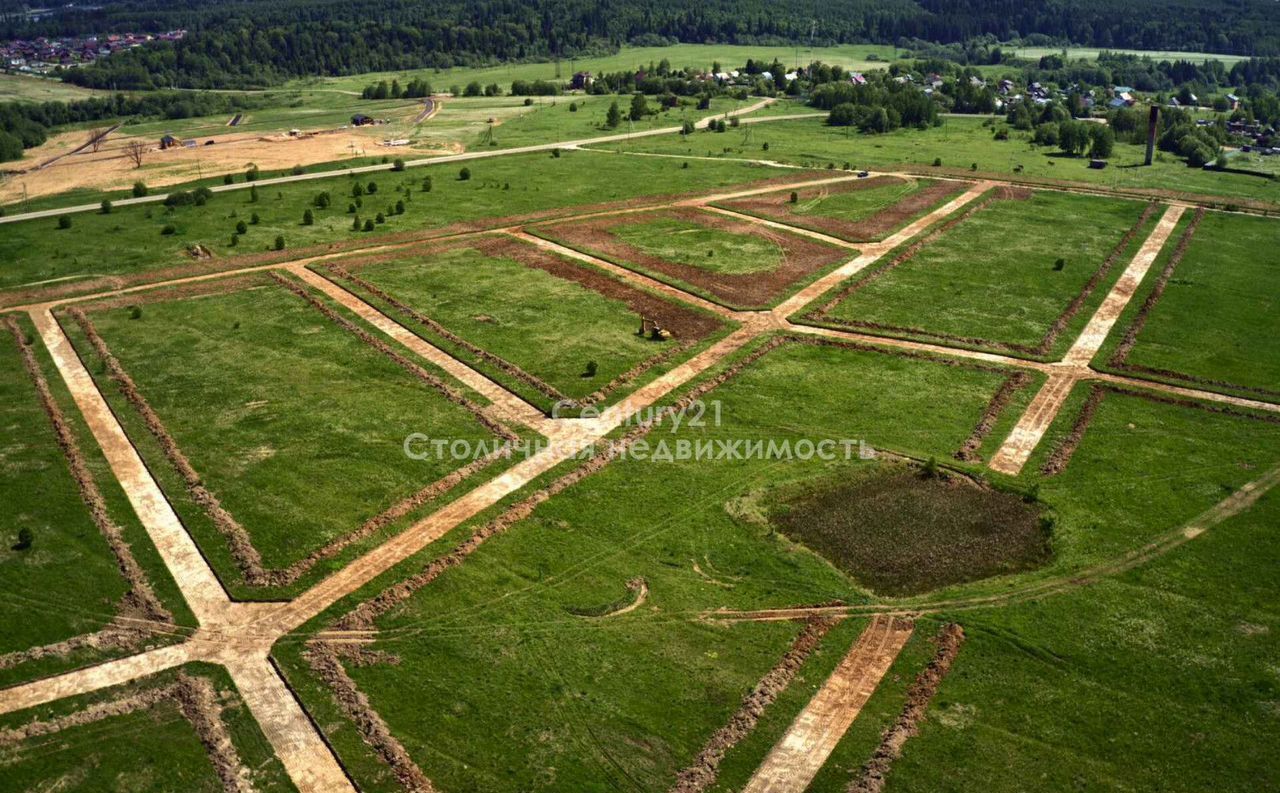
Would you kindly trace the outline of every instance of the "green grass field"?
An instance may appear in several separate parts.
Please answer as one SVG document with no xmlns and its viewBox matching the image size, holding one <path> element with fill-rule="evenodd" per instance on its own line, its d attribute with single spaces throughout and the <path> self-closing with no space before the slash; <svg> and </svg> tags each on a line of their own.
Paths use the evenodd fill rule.
<svg viewBox="0 0 1280 793">
<path fill-rule="evenodd" d="M 1026 199 L 1001 199 L 974 209 L 960 223 L 896 268 L 883 270 L 825 314 L 834 322 L 848 321 L 875 331 L 929 339 L 946 338 L 963 346 L 996 348 L 1034 357 L 1056 359 L 1066 350 L 1139 246 L 1154 220 L 1149 219 L 1111 264 L 1110 272 L 1097 283 L 1086 301 L 1046 349 L 1036 350 L 1076 297 L 1082 294 L 1102 265 L 1142 217 L 1142 203 L 1059 193 L 1039 192 Z M 1044 223 L 1054 224 L 1054 234 L 1044 234 L 1039 230 Z M 859 273 L 850 282 L 860 283 L 870 274 Z"/>
<path fill-rule="evenodd" d="M 1280 503 L 1269 493 L 1251 510 L 1211 529 L 1206 535 L 1136 569 L 1070 593 L 1009 607 L 958 614 L 970 636 L 924 727 L 894 769 L 893 783 L 898 790 L 1021 789 L 1017 780 L 1035 778 L 1047 787 L 1064 789 L 1083 784 L 1101 789 L 1248 790 L 1275 785 L 1275 768 L 1253 749 L 1280 740 L 1274 715 L 1277 624 L 1274 612 L 1274 549 L 1266 539 Z M 1095 512 L 1091 532 L 1123 540 L 1144 509 L 1157 511 L 1168 526 L 1176 526 L 1277 463 L 1276 427 L 1123 397 L 1108 397 L 1068 471 L 1054 481 L 1051 502 L 1070 498 Z"/>
<path fill-rule="evenodd" d="M 79 87 L 53 79 L 5 72 L 0 74 L 0 102 L 22 101 L 27 102 L 76 101 L 103 95 L 104 92 Z"/>
<path fill-rule="evenodd" d="M 4 225 L 0 241 L 0 256 L 8 264 L 0 278 L 0 292 L 45 285 L 75 290 L 90 279 L 106 277 L 145 277 L 165 268 L 188 267 L 193 263 L 186 246 L 200 244 L 209 248 L 218 259 L 267 253 L 279 234 L 290 248 L 359 240 L 371 242 L 394 233 L 417 232 L 461 222 L 494 223 L 494 219 L 538 211 L 545 212 L 580 205 L 689 192 L 779 176 L 776 170 L 740 163 L 690 163 L 686 169 L 676 160 L 649 159 L 618 171 L 613 154 L 568 152 L 560 158 L 533 153 L 466 164 L 472 178 L 459 181 L 460 166 L 428 166 L 407 171 L 364 175 L 357 179 L 343 174 L 314 181 L 261 188 L 255 203 L 247 190 L 215 195 L 205 206 L 166 207 L 151 205 L 116 208 L 111 214 L 85 213 L 74 216 L 72 229 L 57 229 L 57 219 L 37 219 Z M 364 221 L 381 212 L 388 220 L 370 232 L 352 231 L 352 187 L 377 183 L 380 193 L 363 196 L 357 214 Z M 314 225 L 302 226 L 303 214 L 319 193 L 328 191 L 333 199 L 329 209 L 314 209 Z M 229 240 L 242 220 L 249 227 L 233 248 Z M 432 176 L 432 192 L 423 193 L 423 179 Z M 404 201 L 404 215 L 394 215 L 396 201 Z M 113 255 L 101 255 L 106 244 Z M 172 225 L 173 234 L 161 233 Z"/>
<path fill-rule="evenodd" d="M 1185 385 L 1254 397 L 1280 394 L 1280 361 L 1265 340 L 1280 332 L 1280 320 L 1276 313 L 1273 286 L 1280 274 L 1269 252 L 1280 242 L 1280 221 L 1212 212 L 1204 217 L 1164 291 L 1149 314 L 1125 362 L 1143 368 L 1133 371 L 1135 375 Z M 1190 222 L 1188 213 L 1146 282 L 1118 323 L 1119 331 L 1098 357 L 1098 365 L 1107 367 L 1120 336 L 1137 317 L 1159 274 L 1169 259 L 1175 242 Z"/>
<path fill-rule="evenodd" d="M 51 645 L 106 628 L 117 613 L 128 586 L 99 527 L 92 518 L 59 445 L 53 425 L 43 409 L 34 382 L 26 372 L 14 337 L 0 326 L 0 416 L 0 517 L 5 531 L 0 543 L 0 617 L 8 627 L 0 638 L 0 657 L 30 648 Z M 85 459 L 89 473 L 104 498 L 110 519 L 116 522 L 154 590 L 181 625 L 193 624 L 168 574 L 129 507 L 42 347 L 33 348 L 55 401 L 68 420 L 68 429 Z M 0 686 L 129 653 L 131 647 L 100 647 L 80 647 L 24 660 L 10 655 L 0 667 Z M 30 531 L 33 539 L 29 548 L 18 548 L 20 531 Z M 34 327 L 23 321 L 19 332 L 34 340 Z M 146 640 L 160 645 L 169 639 L 161 633 Z M 77 582 L 74 591 L 63 586 L 69 579 Z"/>
<path fill-rule="evenodd" d="M 644 362 L 669 352 L 675 341 L 657 342 L 638 336 L 639 316 L 624 300 L 598 292 L 581 283 L 520 262 L 522 242 L 506 255 L 463 246 L 439 253 L 401 256 L 392 261 L 355 269 L 354 274 L 460 337 L 528 373 L 567 399 L 581 399 L 606 386 Z M 481 369 L 547 411 L 558 399 L 427 327 L 388 308 L 389 312 L 413 331 Z M 380 305 L 387 305 L 358 286 L 354 289 Z M 593 375 L 586 374 L 591 362 L 597 364 Z M 571 270 L 586 266 L 565 261 Z M 523 255 L 538 255 L 530 245 Z"/>
<path fill-rule="evenodd" d="M 1059 55 L 1065 50 L 1068 59 L 1096 60 L 1099 54 L 1104 51 L 1116 54 L 1134 55 L 1159 61 L 1164 60 L 1186 60 L 1198 64 L 1208 60 L 1219 61 L 1229 68 L 1238 61 L 1247 60 L 1247 56 L 1185 51 L 1117 49 L 1104 49 L 1072 46 L 1064 48 L 1044 47 L 1016 47 L 1005 51 L 1018 58 L 1037 59 L 1046 55 Z"/>
<path fill-rule="evenodd" d="M 854 242 L 880 240 L 897 228 L 888 228 L 877 234 L 861 234 L 853 232 L 859 223 L 867 221 L 896 204 L 906 201 L 939 183 L 930 180 L 892 180 L 859 188 L 857 182 L 852 190 L 823 186 L 796 191 L 787 191 L 736 201 L 719 202 L 717 206 L 771 220 L 776 220 L 802 228 L 825 233 Z M 901 227 L 926 213 L 930 207 L 922 207 L 916 211 L 903 213 L 897 220 L 896 227 Z M 955 188 L 957 192 L 968 186 L 960 182 Z M 792 192 L 797 196 L 794 203 L 789 200 Z"/>
<path fill-rule="evenodd" d="M 4 774 L 6 786 L 14 790 L 117 791 L 160 793 L 176 790 L 213 793 L 225 790 L 199 734 L 174 699 L 168 696 L 140 709 L 67 726 L 19 741 L 0 744 L 0 771 Z M 228 675 L 217 667 L 191 663 L 181 668 L 180 673 L 213 685 L 219 699 L 217 717 L 224 724 L 247 781 L 255 791 L 278 793 L 295 790 L 251 715 L 245 709 Z M 60 723 L 61 719 L 83 718 L 91 709 L 171 685 L 179 679 L 179 673 L 164 672 L 141 683 L 117 687 L 0 717 L 0 730 L 19 729 L 34 722 Z"/>
<path fill-rule="evenodd" d="M 616 231 L 616 237 L 648 254 L 716 273 L 732 275 L 745 275 L 774 270 L 782 263 L 784 252 L 776 241 L 763 236 L 754 238 L 732 234 L 723 230 L 687 222 L 680 219 L 659 217 L 621 226 Z"/>
<path fill-rule="evenodd" d="M 740 69 L 748 58 L 767 61 L 777 58 L 787 66 L 806 65 L 815 60 L 861 70 L 883 68 L 902 52 L 891 46 L 870 44 L 827 47 L 807 47 L 704 44 L 681 44 L 667 47 L 623 47 L 618 54 L 554 62 L 510 64 L 492 67 L 374 73 L 344 77 L 312 78 L 293 82 L 290 87 L 325 87 L 357 92 L 377 80 L 397 78 L 403 84 L 416 76 L 427 80 L 436 91 L 447 91 L 454 86 L 463 87 L 474 80 L 486 85 L 495 82 L 505 89 L 514 79 L 567 81 L 576 71 L 588 71 L 597 74 L 648 68 L 666 57 L 674 69 L 690 67 L 709 70 L 717 61 L 724 70 Z"/>
<path fill-rule="evenodd" d="M 901 130 L 881 135 L 862 135 L 848 128 L 828 127 L 822 118 L 778 121 L 751 126 L 749 141 L 744 127 L 721 134 L 700 131 L 686 140 L 673 136 L 609 144 L 610 150 L 724 158 L 762 158 L 801 165 L 841 168 L 846 162 L 854 168 L 891 170 L 902 166 L 927 172 L 937 158 L 958 176 L 976 164 L 976 172 L 1006 175 L 1021 180 L 1063 180 L 1122 190 L 1159 190 L 1173 195 L 1196 194 L 1219 197 L 1225 203 L 1241 198 L 1280 204 L 1280 183 L 1259 177 L 1188 168 L 1183 162 L 1160 151 L 1152 167 L 1141 167 L 1145 149 L 1138 145 L 1118 143 L 1106 169 L 1089 169 L 1087 158 L 1066 157 L 1051 147 L 1032 147 L 1028 134 L 1012 131 L 1009 140 L 995 140 L 987 118 L 945 117 L 941 126 L 925 130 Z"/>
<path fill-rule="evenodd" d="M 851 463 L 775 459 L 703 462 L 619 461 L 554 498 L 378 622 L 379 648 L 400 658 L 398 666 L 372 665 L 348 669 L 419 765 L 441 788 L 469 784 L 496 790 L 583 789 L 612 785 L 620 778 L 641 789 L 662 790 L 767 668 L 776 662 L 797 627 L 775 623 L 714 626 L 687 619 L 704 609 L 864 598 L 858 586 L 826 561 L 756 521 L 754 503 L 775 484 L 846 470 Z M 706 397 L 723 401 L 723 424 L 675 434 L 660 426 L 648 440 L 856 437 L 918 455 L 946 456 L 967 435 L 1001 376 L 877 353 L 789 344 L 773 351 Z M 368 790 L 390 789 L 387 769 L 370 759 L 348 723 L 329 718 L 333 706 L 320 694 L 307 702 L 331 728 L 330 737 Z M 649 600 L 631 615 L 592 620 L 572 613 L 618 599 L 624 582 L 637 575 L 648 581 Z M 852 640 L 852 628 L 824 642 L 823 664 L 834 663 Z M 785 390 L 808 411 L 779 411 L 776 396 Z M 944 394 L 940 409 L 924 410 L 930 394 Z M 738 760 L 743 770 L 759 762 L 758 755 Z M 600 764 L 600 746 L 609 746 L 609 763 Z M 815 686 L 823 675 L 810 672 L 804 680 Z M 407 679 L 415 680 L 413 696 L 404 695 Z M 295 659 L 292 673 L 308 677 Z M 769 748 L 758 740 L 752 753 Z"/>
<path fill-rule="evenodd" d="M 124 306 L 90 312 L 93 323 L 210 490 L 245 530 L 268 570 L 287 568 L 464 464 L 447 459 L 410 460 L 403 451 L 404 438 L 412 432 L 477 441 L 495 437 L 471 415 L 281 287 L 266 280 L 265 285 L 228 293 L 144 303 L 136 320 Z M 245 587 L 224 539 L 186 490 L 138 418 L 97 366 L 97 358 L 73 320 L 64 318 L 64 325 L 78 346 L 178 510 L 229 587 L 262 598 L 262 590 Z M 310 567 L 304 581 L 335 568 L 369 539 Z"/>
</svg>

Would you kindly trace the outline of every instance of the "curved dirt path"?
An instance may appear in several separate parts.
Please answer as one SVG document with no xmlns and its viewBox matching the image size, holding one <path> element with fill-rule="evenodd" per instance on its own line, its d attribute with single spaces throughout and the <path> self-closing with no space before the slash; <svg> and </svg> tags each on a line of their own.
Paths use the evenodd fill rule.
<svg viewBox="0 0 1280 793">
<path fill-rule="evenodd" d="M 875 616 L 827 680 L 796 718 L 743 789 L 743 793 L 803 793 L 874 692 L 913 632 L 913 624 L 908 620 L 886 616 Z"/>
</svg>

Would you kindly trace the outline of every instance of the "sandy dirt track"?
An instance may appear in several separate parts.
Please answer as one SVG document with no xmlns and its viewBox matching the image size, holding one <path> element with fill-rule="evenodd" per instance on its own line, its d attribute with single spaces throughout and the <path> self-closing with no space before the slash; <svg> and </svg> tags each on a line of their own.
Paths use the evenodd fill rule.
<svg viewBox="0 0 1280 793">
<path fill-rule="evenodd" d="M 1171 206 L 1167 210 L 1057 367 L 1033 400 L 989 463 L 990 469 L 1012 476 L 1018 475 L 1067 400 L 1076 382 L 1093 374 L 1088 366 L 1125 308 L 1176 226 L 1184 211 L 1182 206 Z"/>
<path fill-rule="evenodd" d="M 598 265 L 634 283 L 703 307 L 741 325 L 728 336 L 619 401 L 595 419 L 548 421 L 512 393 L 417 337 L 386 315 L 295 261 L 253 268 L 290 271 L 387 335 L 493 401 L 495 411 L 539 429 L 560 443 L 479 485 L 286 603 L 232 603 L 172 510 L 51 313 L 52 303 L 27 309 L 112 469 L 200 622 L 200 629 L 187 642 L 0 691 L 0 712 L 9 712 L 140 678 L 196 659 L 225 665 L 289 773 L 302 791 L 351 790 L 351 782 L 268 658 L 274 642 L 379 575 L 617 428 L 625 419 L 691 381 L 762 334 L 780 330 L 854 340 L 868 344 L 985 361 L 1018 370 L 1049 373 L 1053 394 L 1036 397 L 1026 413 L 1055 411 L 1077 380 L 1089 379 L 1276 412 L 1278 405 L 1092 372 L 1075 360 L 1046 364 L 993 354 L 792 324 L 786 319 L 909 239 L 968 204 L 996 184 L 984 181 L 883 241 L 859 246 L 860 255 L 766 312 L 734 312 L 630 271 L 555 247 L 556 251 Z M 879 614 L 851 652 L 834 675 L 788 734 L 757 773 L 760 785 L 791 784 L 820 766 L 826 741 L 833 746 L 845 729 L 881 676 L 911 632 L 889 616 L 893 608 L 875 605 L 863 608 L 794 609 L 737 615 L 708 615 L 730 619 L 794 619 L 820 614 L 862 613 Z M 1247 506 L 1280 481 L 1280 468 L 1238 491 L 1195 522 L 1139 550 L 1069 580 L 1030 585 L 1019 592 L 1028 596 L 1055 592 L 1140 563 L 1194 537 Z M 1078 356 L 1097 348 L 1154 259 L 1177 218 L 1173 208 L 1164 217 L 1102 307 L 1081 336 Z M 154 287 L 240 274 L 232 272 L 175 279 Z M 513 229 L 507 232 L 535 244 L 544 243 Z M 957 603 L 959 607 L 993 601 L 977 598 Z M 788 790 L 800 788 L 764 786 L 758 790 Z M 743 194 L 785 189 L 776 185 Z M 864 639 L 874 648 L 858 650 Z"/>
<path fill-rule="evenodd" d="M 912 634 L 913 626 L 909 620 L 878 615 L 873 619 L 821 688 L 800 713 L 743 789 L 743 793 L 801 793 L 806 789 L 873 693 Z"/>
</svg>

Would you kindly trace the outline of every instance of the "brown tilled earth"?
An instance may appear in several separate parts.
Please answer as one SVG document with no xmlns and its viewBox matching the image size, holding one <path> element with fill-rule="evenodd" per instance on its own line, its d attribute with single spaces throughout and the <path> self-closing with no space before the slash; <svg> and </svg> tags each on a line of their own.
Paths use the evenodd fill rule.
<svg viewBox="0 0 1280 793">
<path fill-rule="evenodd" d="M 766 306 L 783 296 L 789 288 L 808 277 L 846 258 L 848 252 L 806 237 L 778 232 L 756 223 L 740 221 L 692 208 L 677 208 L 649 213 L 593 218 L 575 222 L 566 222 L 541 230 L 550 238 L 569 246 L 627 266 L 649 271 L 690 284 L 733 306 L 752 307 Z M 661 219 L 676 219 L 734 234 L 766 238 L 779 246 L 784 254 L 782 264 L 772 271 L 740 275 L 717 273 L 651 255 L 623 241 L 612 232 L 614 228 L 627 224 Z"/>
<path fill-rule="evenodd" d="M 971 185 L 961 182 L 945 181 L 932 183 L 868 218 L 855 222 L 815 214 L 799 215 L 793 212 L 788 191 L 733 200 L 718 204 L 724 208 L 824 233 L 854 242 L 879 241 L 927 210 L 967 189 Z M 796 191 L 798 203 L 832 195 L 898 184 L 906 184 L 908 180 L 893 176 L 879 176 L 868 179 L 810 188 Z"/>
</svg>

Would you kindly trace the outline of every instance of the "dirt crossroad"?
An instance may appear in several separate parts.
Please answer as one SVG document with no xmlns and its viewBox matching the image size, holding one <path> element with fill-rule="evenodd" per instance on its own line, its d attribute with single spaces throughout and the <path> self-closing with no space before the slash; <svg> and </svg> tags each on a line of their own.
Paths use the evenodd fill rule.
<svg viewBox="0 0 1280 793">
<path fill-rule="evenodd" d="M 1149 269 L 1183 210 L 1170 207 L 1063 361 L 1045 364 L 1000 355 L 794 324 L 788 318 L 891 251 L 972 202 L 996 184 L 983 181 L 879 243 L 860 244 L 855 258 L 795 293 L 771 311 L 733 311 L 637 273 L 508 228 L 506 233 L 604 269 L 630 282 L 712 311 L 738 325 L 732 333 L 604 410 L 598 418 L 550 420 L 496 382 L 422 340 L 387 315 L 304 266 L 312 259 L 257 267 L 291 272 L 383 333 L 489 399 L 494 412 L 539 430 L 555 443 L 460 496 L 286 603 L 233 603 L 167 501 L 52 314 L 53 304 L 26 307 L 114 473 L 201 625 L 185 642 L 0 691 L 0 714 L 127 682 L 195 660 L 219 663 L 229 670 L 246 703 L 301 791 L 352 790 L 350 779 L 268 658 L 273 643 L 352 592 L 613 431 L 629 418 L 690 382 L 761 335 L 781 330 L 855 340 L 872 345 L 978 359 L 1015 369 L 1045 372 L 1050 378 L 994 458 L 991 467 L 1007 472 L 1020 470 L 1076 382 L 1087 378 L 1278 412 L 1278 405 L 1092 372 L 1087 365 Z M 800 790 L 817 771 L 910 635 L 911 626 L 890 616 L 893 609 L 882 605 L 872 624 L 757 772 L 748 791 Z M 1181 543 L 1202 532 L 1228 512 L 1244 508 L 1280 478 L 1274 471 L 1205 519 L 1204 524 L 1169 540 Z M 171 280 L 156 287 L 239 274 L 233 272 Z M 793 618 L 818 612 L 795 610 L 762 615 L 758 618 Z M 775 185 L 730 196 L 788 189 Z M 796 183 L 811 186 L 836 179 Z M 708 195 L 702 203 L 726 198 Z"/>
</svg>

